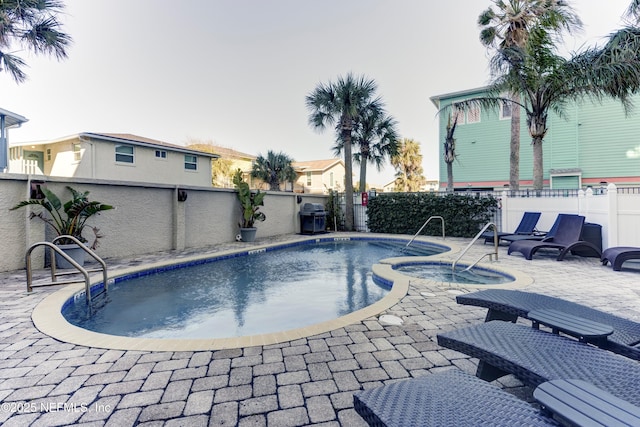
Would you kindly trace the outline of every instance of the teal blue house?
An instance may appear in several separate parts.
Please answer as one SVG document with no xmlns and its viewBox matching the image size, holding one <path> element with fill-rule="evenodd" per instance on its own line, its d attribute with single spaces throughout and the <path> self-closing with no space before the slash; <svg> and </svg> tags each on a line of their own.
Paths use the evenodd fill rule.
<svg viewBox="0 0 640 427">
<path fill-rule="evenodd" d="M 563 118 L 551 112 L 547 124 L 549 129 L 543 142 L 544 187 L 554 189 L 573 189 L 602 186 L 613 182 L 619 187 L 630 186 L 640 186 L 640 95 L 635 98 L 636 108 L 626 115 L 620 101 L 608 100 L 567 104 Z M 471 108 L 459 113 L 458 124 L 454 134 L 457 158 L 453 165 L 454 188 L 458 190 L 467 189 L 501 189 L 509 184 L 509 169 L 511 112 L 508 104 L 498 109 Z M 520 189 L 532 188 L 533 174 L 533 152 L 526 122 L 526 114 L 521 112 Z M 456 102 L 483 95 L 486 88 L 480 88 L 435 96 L 430 99 L 439 110 Z M 439 113 L 439 142 L 440 185 L 443 190 L 447 184 L 447 170 L 443 154 L 449 110 Z"/>
</svg>

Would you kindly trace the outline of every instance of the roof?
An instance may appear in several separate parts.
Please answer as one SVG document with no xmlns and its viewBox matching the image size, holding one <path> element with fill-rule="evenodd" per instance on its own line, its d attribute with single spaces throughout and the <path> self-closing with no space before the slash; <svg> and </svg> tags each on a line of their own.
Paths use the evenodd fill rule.
<svg viewBox="0 0 640 427">
<path fill-rule="evenodd" d="M 227 147 L 217 146 L 212 146 L 212 147 L 216 154 L 222 158 L 231 159 L 240 159 L 255 160 L 256 156 L 255 155 L 243 153 Z"/>
<path fill-rule="evenodd" d="M 22 116 L 7 110 L 0 108 L 0 116 L 4 117 L 5 121 L 5 128 L 18 127 L 23 123 L 27 122 L 29 120 Z"/>
<path fill-rule="evenodd" d="M 136 135 L 123 133 L 103 133 L 83 132 L 78 134 L 63 137 L 51 140 L 32 142 L 11 143 L 12 146 L 33 145 L 35 144 L 40 145 L 54 143 L 76 139 L 88 138 L 98 140 L 116 143 L 120 143 L 153 148 L 162 148 L 168 150 L 197 155 L 205 157 L 216 158 L 220 156 L 211 153 L 188 148 L 184 146 L 172 144 Z"/>
<path fill-rule="evenodd" d="M 342 160 L 334 158 L 335 159 L 317 160 L 298 162 L 293 162 L 292 165 L 296 170 L 309 171 L 325 171 L 338 164 L 344 164 Z"/>
<path fill-rule="evenodd" d="M 463 96 L 474 95 L 481 92 L 485 92 L 488 87 L 481 87 L 479 88 L 469 89 L 455 92 L 447 93 L 439 95 L 435 95 L 429 98 L 436 108 L 440 108 L 440 100 L 445 99 L 459 97 Z"/>
</svg>

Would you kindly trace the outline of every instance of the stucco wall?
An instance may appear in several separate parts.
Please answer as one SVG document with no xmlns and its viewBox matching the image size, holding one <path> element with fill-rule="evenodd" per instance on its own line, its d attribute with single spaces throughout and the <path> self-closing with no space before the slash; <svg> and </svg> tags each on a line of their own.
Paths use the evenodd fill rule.
<svg viewBox="0 0 640 427">
<path fill-rule="evenodd" d="M 179 187 L 187 192 L 187 199 L 183 202 L 177 201 L 177 190 L 176 186 L 133 183 L 129 182 L 48 177 L 46 185 L 65 202 L 70 196 L 65 187 L 68 185 L 79 191 L 90 191 L 89 199 L 112 205 L 117 209 L 104 212 L 90 219 L 87 224 L 99 228 L 103 237 L 97 250 L 98 255 L 106 259 L 113 257 L 128 257 L 163 250 L 204 247 L 234 240 L 238 230 L 239 203 L 234 190 L 200 187 Z M 28 220 L 28 209 L 9 211 L 10 207 L 28 198 L 29 181 L 27 175 L 11 174 L 0 174 L 0 238 L 4 242 L 0 247 L 0 271 L 24 269 L 24 256 L 29 246 L 36 242 L 48 240 L 43 221 Z M 257 224 L 257 238 L 299 232 L 299 226 L 297 194 L 290 193 L 268 192 L 263 209 L 267 217 L 266 221 Z M 325 196 L 304 195 L 301 202 L 326 203 Z M 33 254 L 34 266 L 42 266 L 44 250 L 36 249 Z M 85 229 L 85 237 L 91 240 L 92 230 Z"/>
</svg>

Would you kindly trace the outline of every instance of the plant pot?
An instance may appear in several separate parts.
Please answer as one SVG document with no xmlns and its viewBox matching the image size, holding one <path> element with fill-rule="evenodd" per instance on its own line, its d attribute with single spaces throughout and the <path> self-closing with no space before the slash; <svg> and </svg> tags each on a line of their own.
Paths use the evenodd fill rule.
<svg viewBox="0 0 640 427">
<path fill-rule="evenodd" d="M 69 256 L 82 267 L 84 265 L 85 257 L 85 251 L 76 244 L 69 244 L 65 245 L 57 245 L 63 252 Z M 57 268 L 62 269 L 71 269 L 75 267 L 69 263 L 69 262 L 56 252 L 55 256 Z"/>
<path fill-rule="evenodd" d="M 253 227 L 251 228 L 240 228 L 240 234 L 243 242 L 253 242 L 255 239 L 257 228 Z"/>
</svg>

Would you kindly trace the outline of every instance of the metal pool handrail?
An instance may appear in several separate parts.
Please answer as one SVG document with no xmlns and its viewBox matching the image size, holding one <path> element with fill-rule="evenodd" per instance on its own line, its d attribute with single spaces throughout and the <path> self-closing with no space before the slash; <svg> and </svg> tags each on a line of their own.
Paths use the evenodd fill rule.
<svg viewBox="0 0 640 427">
<path fill-rule="evenodd" d="M 493 222 L 489 222 L 482 228 L 472 240 L 459 255 L 456 259 L 452 264 L 452 271 L 455 271 L 455 267 L 458 262 L 466 253 L 470 248 L 487 229 L 491 226 L 493 226 L 494 238 L 494 253 L 488 253 L 484 254 L 475 262 L 468 268 L 470 268 L 476 265 L 480 260 L 486 256 L 489 256 L 491 259 L 491 256 L 495 255 L 496 262 L 498 259 L 498 242 L 497 227 Z"/>
<path fill-rule="evenodd" d="M 439 219 L 441 220 L 442 230 L 442 235 L 443 241 L 445 238 L 445 229 L 444 218 L 441 216 L 430 216 L 422 226 L 411 239 L 404 248 L 410 247 L 409 246 L 422 231 L 430 221 L 432 219 Z"/>
</svg>

